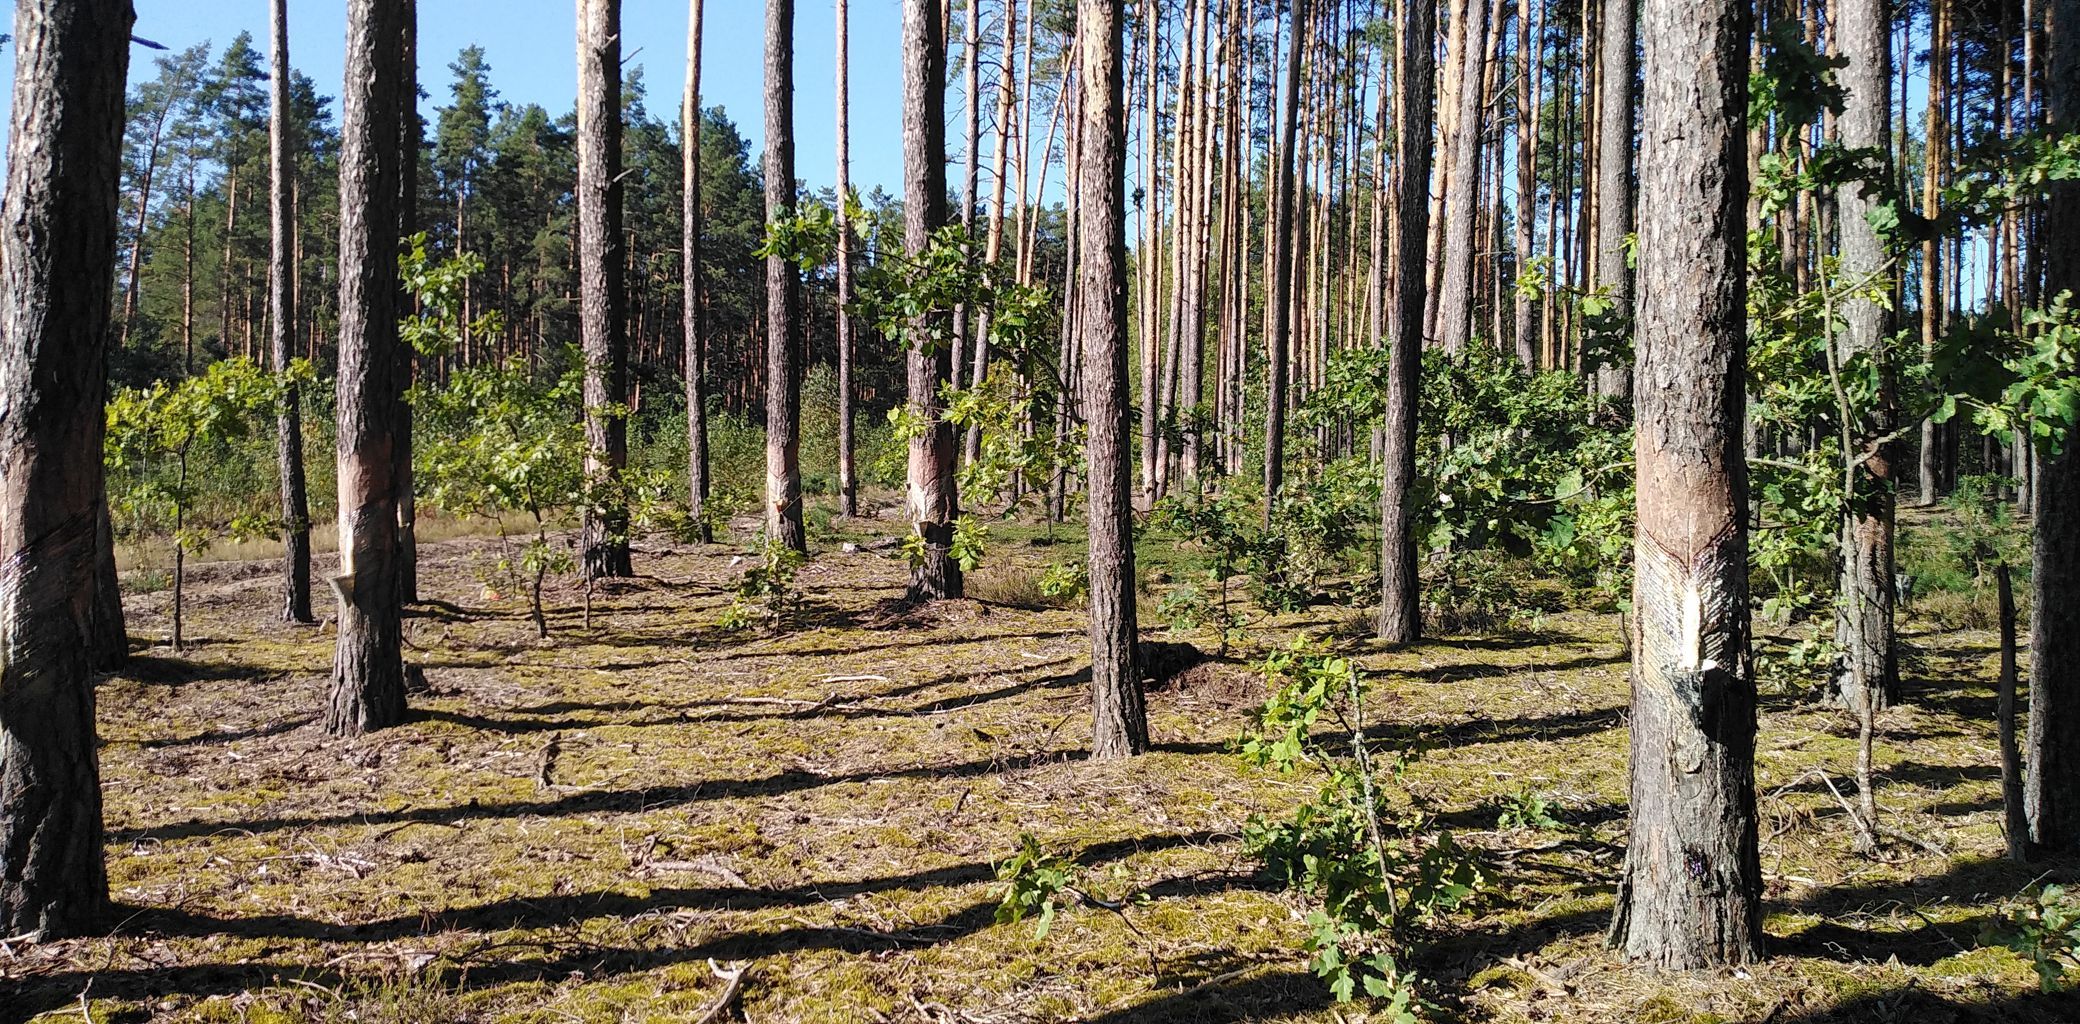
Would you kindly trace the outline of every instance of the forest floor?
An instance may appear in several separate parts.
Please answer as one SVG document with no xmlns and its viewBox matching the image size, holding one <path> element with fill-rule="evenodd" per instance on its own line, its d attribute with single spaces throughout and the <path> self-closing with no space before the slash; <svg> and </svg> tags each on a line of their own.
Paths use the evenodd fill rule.
<svg viewBox="0 0 2080 1024">
<path fill-rule="evenodd" d="M 784 632 L 725 632 L 714 625 L 742 569 L 739 547 L 639 543 L 636 579 L 598 587 L 586 629 L 581 588 L 566 581 L 550 594 L 551 641 L 537 642 L 524 602 L 485 587 L 497 542 L 454 539 L 422 548 L 424 603 L 407 622 L 408 656 L 428 677 L 409 724 L 352 742 L 327 740 L 316 723 L 335 641 L 331 629 L 280 625 L 272 562 L 200 564 L 189 581 L 191 650 L 149 647 L 99 689 L 110 882 L 121 922 L 111 937 L 34 946 L 0 944 L 0 1020 L 519 1022 L 699 1021 L 725 990 L 713 966 L 749 965 L 729 1018 L 759 1021 L 1359 1021 L 1363 1004 L 1336 1006 L 1305 966 L 1303 904 L 1272 886 L 1241 846 L 1245 820 L 1290 809 L 1315 783 L 1245 767 L 1229 748 L 1265 692 L 1247 657 L 1210 661 L 1151 690 L 1152 754 L 1126 762 L 1088 761 L 1087 640 L 1082 612 L 1004 603 L 1079 544 L 1072 532 L 1000 528 L 971 600 L 896 611 L 908 570 L 895 556 L 838 547 L 896 532 L 888 519 L 826 529 L 798 581 L 807 604 Z M 1370 644 L 1360 611 L 1323 607 L 1254 624 L 1249 641 L 1258 653 L 1302 632 L 1337 638 L 1374 674 L 1382 745 L 1425 743 L 1404 784 L 1486 858 L 1494 881 L 1471 910 L 1444 923 L 1422 966 L 1442 1020 L 1662 1023 L 2080 1021 L 2080 1005 L 2040 994 L 2027 959 L 1980 943 L 1981 928 L 2035 879 L 2076 877 L 2073 860 L 2020 867 L 2003 862 L 1990 632 L 1909 626 L 1908 703 L 1879 722 L 1880 801 L 1893 825 L 1946 851 L 1897 844 L 1876 861 L 1851 854 L 1851 830 L 1818 770 L 1847 792 L 1856 731 L 1846 715 L 1803 698 L 1765 696 L 1758 773 L 1772 958 L 1748 969 L 1661 976 L 1629 967 L 1601 945 L 1624 836 L 1627 680 L 1616 614 L 1558 612 L 1495 635 L 1441 638 L 1388 654 Z M 1026 831 L 1088 871 L 1087 886 L 1122 909 L 1076 906 L 1039 940 L 1031 921 L 997 924 L 995 873 Z M 1530 791 L 1553 801 L 1559 827 L 1498 829 L 1497 802 Z M 167 593 L 130 596 L 133 638 L 164 636 Z"/>
</svg>

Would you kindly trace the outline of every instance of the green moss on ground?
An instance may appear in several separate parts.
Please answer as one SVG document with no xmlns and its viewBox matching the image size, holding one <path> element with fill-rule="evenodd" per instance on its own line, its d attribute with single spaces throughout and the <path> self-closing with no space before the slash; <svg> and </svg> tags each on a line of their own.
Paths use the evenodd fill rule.
<svg viewBox="0 0 2080 1024">
<path fill-rule="evenodd" d="M 325 739 L 314 721 L 330 671 L 332 632 L 278 625 L 266 566 L 200 565 L 191 588 L 192 651 L 150 650 L 101 689 L 109 871 L 122 922 L 113 936 L 0 953 L 0 1021 L 77 1018 L 83 988 L 94 1020 L 262 1022 L 682 1021 L 699 1017 L 723 989 L 710 965 L 751 964 L 741 1010 L 750 1021 L 1324 1021 L 1362 1019 L 1363 1007 L 1336 1008 L 1304 966 L 1302 906 L 1262 879 L 1240 846 L 1242 823 L 1308 796 L 1312 781 L 1245 769 L 1227 750 L 1263 693 L 1244 652 L 1150 692 L 1155 753 L 1127 764 L 1085 762 L 1087 648 L 1082 613 L 1022 599 L 1050 562 L 1082 556 L 1077 530 L 1021 522 L 995 527 L 981 600 L 893 613 L 907 569 L 884 554 L 836 550 L 896 532 L 890 522 L 840 520 L 800 580 L 807 604 L 782 634 L 719 631 L 741 548 L 651 542 L 636 557 L 644 578 L 597 587 L 588 632 L 581 588 L 563 582 L 549 594 L 552 641 L 537 642 L 522 601 L 490 594 L 482 579 L 496 542 L 464 539 L 422 548 L 425 605 L 407 623 L 408 652 L 431 684 L 408 725 L 350 743 Z M 1845 715 L 1796 696 L 1766 698 L 1757 771 L 1774 957 L 1741 971 L 1663 977 L 1628 968 L 1600 946 L 1624 839 L 1626 666 L 1616 615 L 1579 611 L 1540 616 L 1536 629 L 1374 650 L 1353 609 L 1324 606 L 1254 622 L 1248 645 L 1259 652 L 1301 632 L 1341 637 L 1380 682 L 1371 718 L 1383 746 L 1410 752 L 1407 791 L 1487 856 L 1495 883 L 1469 914 L 1442 924 L 1425 967 L 1441 1020 L 1586 1022 L 2070 1020 L 2013 952 L 1976 949 L 1982 924 L 2043 870 L 2068 877 L 2073 864 L 2005 865 L 1990 728 L 1992 635 L 1915 622 L 1909 703 L 1880 721 L 1881 803 L 1897 828 L 1941 841 L 1944 855 L 1900 845 L 1877 861 L 1860 858 L 1820 771 L 1845 788 L 1855 737 Z M 1025 831 L 1079 863 L 1124 910 L 1067 909 L 1044 941 L 1026 924 L 996 925 L 994 871 Z M 1528 790 L 1550 799 L 1560 827 L 1497 830 L 1496 803 Z M 1149 573 L 1181 577 L 1201 564 L 1189 547 L 1149 539 Z M 131 599 L 133 635 L 162 631 L 163 594 Z M 1210 631 L 1148 635 L 1215 648 Z"/>
</svg>

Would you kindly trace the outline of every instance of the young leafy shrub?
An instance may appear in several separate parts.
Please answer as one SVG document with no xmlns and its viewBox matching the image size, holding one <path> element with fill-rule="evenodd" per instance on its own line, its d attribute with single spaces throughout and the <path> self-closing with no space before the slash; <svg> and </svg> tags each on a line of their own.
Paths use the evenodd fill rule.
<svg viewBox="0 0 2080 1024">
<path fill-rule="evenodd" d="M 576 371 L 544 376 L 521 360 L 455 369 L 438 385 L 424 381 L 414 385 L 409 395 L 423 429 L 414 453 L 416 483 L 427 502 L 447 514 L 484 516 L 499 523 L 502 555 L 497 567 L 511 589 L 527 591 L 531 618 L 541 638 L 548 635 L 542 597 L 546 578 L 576 568 L 566 552 L 552 545 L 547 534 L 553 521 L 578 514 L 585 500 L 584 461 L 587 445 L 579 413 L 582 378 Z M 505 521 L 508 515 L 525 515 L 532 529 L 520 553 L 515 555 Z"/>
<path fill-rule="evenodd" d="M 161 381 L 143 389 L 119 388 L 107 400 L 104 446 L 112 524 L 128 540 L 170 539 L 173 549 L 171 645 L 177 650 L 184 646 L 183 612 L 186 557 L 203 552 L 224 536 L 259 536 L 278 528 L 270 496 L 247 477 L 237 485 L 208 486 L 211 468 L 262 471 L 250 453 L 239 450 L 240 443 L 267 433 L 285 379 L 308 380 L 310 365 L 299 360 L 282 376 L 270 374 L 244 358 L 232 358 L 210 364 L 203 372 L 172 383 Z"/>
<path fill-rule="evenodd" d="M 1090 581 L 1087 563 L 1081 559 L 1051 562 L 1038 581 L 1038 590 L 1042 595 L 1064 607 L 1079 605 L 1088 599 Z"/>
<path fill-rule="evenodd" d="M 1074 865 L 1065 859 L 1043 850 L 1032 834 L 1022 832 L 1019 837 L 1019 851 L 997 868 L 996 875 L 1004 887 L 995 916 L 995 924 L 1016 923 L 1030 917 L 1035 920 L 1034 938 L 1043 940 L 1050 931 L 1058 909 L 1066 904 L 1064 894 L 1070 891 Z"/>
<path fill-rule="evenodd" d="M 1494 632 L 1537 617 L 1544 609 L 1523 564 L 1499 550 L 1457 551 L 1437 560 L 1435 571 L 1426 579 L 1422 594 L 1427 629 L 1442 635 Z"/>
<path fill-rule="evenodd" d="M 795 576 L 807 561 L 807 555 L 765 536 L 761 541 L 759 561 L 745 571 L 739 582 L 735 597 L 717 622 L 725 630 L 740 631 L 760 622 L 777 633 L 802 606 L 805 598 L 794 586 Z"/>
<path fill-rule="evenodd" d="M 1420 980 L 1411 967 L 1424 927 L 1465 902 L 1485 881 L 1477 861 L 1419 809 L 1396 810 L 1386 799 L 1383 782 L 1399 782 L 1398 769 L 1382 780 L 1371 760 L 1365 732 L 1365 680 L 1356 663 L 1304 638 L 1267 658 L 1262 668 L 1273 691 L 1239 748 L 1246 763 L 1287 773 L 1307 772 L 1321 778 L 1320 791 L 1283 821 L 1256 815 L 1245 825 L 1245 843 L 1277 880 L 1314 903 L 1306 946 L 1312 967 L 1339 1001 L 1364 996 L 1385 1001 L 1384 1019 L 1413 1022 Z M 1348 750 L 1315 732 L 1326 717 L 1348 731 Z"/>
<path fill-rule="evenodd" d="M 1195 583 L 1184 583 L 1168 587 L 1155 609 L 1156 618 L 1168 624 L 1172 632 L 1184 632 L 1196 629 L 1211 618 L 1214 610 L 1204 591 Z"/>
<path fill-rule="evenodd" d="M 2066 889 L 2059 885 L 2046 885 L 2041 890 L 2025 891 L 2023 902 L 2009 909 L 2003 917 L 1989 924 L 1981 939 L 1982 943 L 2005 946 L 2029 958 L 2038 976 L 2041 990 L 2048 993 L 2062 991 L 2067 987 L 2066 972 L 2080 967 L 2080 901 L 2068 896 Z"/>
<path fill-rule="evenodd" d="M 1562 828 L 1562 824 L 1554 813 L 1556 806 L 1546 795 L 1524 787 L 1490 801 L 1497 812 L 1497 828 L 1501 830 L 1525 829 L 1529 830 Z"/>
</svg>

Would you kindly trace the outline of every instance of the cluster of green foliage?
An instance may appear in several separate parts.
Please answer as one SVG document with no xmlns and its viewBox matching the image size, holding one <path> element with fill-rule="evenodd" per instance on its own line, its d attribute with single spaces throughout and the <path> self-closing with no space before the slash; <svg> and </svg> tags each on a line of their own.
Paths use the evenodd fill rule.
<svg viewBox="0 0 2080 1024">
<path fill-rule="evenodd" d="M 280 529 L 279 508 L 259 503 L 274 496 L 263 489 L 239 488 L 246 500 L 197 512 L 198 464 L 233 462 L 233 447 L 248 440 L 272 441 L 272 418 L 287 383 L 308 383 L 312 377 L 309 365 L 298 360 L 286 374 L 274 375 L 243 358 L 215 361 L 201 373 L 175 381 L 160 381 L 143 388 L 117 388 L 106 403 L 105 461 L 108 469 L 112 519 L 119 533 L 129 539 L 168 537 L 182 552 L 198 553 L 226 534 L 238 537 L 264 536 Z"/>
<path fill-rule="evenodd" d="M 1304 638 L 1268 657 L 1262 667 L 1273 692 L 1239 747 L 1246 763 L 1287 773 L 1307 771 L 1322 780 L 1317 794 L 1281 821 L 1255 815 L 1245 827 L 1245 843 L 1281 883 L 1307 897 L 1316 907 L 1308 916 L 1310 963 L 1340 1001 L 1362 994 L 1385 1001 L 1384 1020 L 1414 1022 L 1420 981 L 1411 964 L 1424 927 L 1463 904 L 1486 882 L 1480 863 L 1429 816 L 1414 806 L 1396 808 L 1384 784 L 1399 781 L 1400 760 L 1383 772 L 1375 767 L 1365 728 L 1366 679 L 1354 662 Z M 1319 732 L 1332 720 L 1342 736 Z"/>
<path fill-rule="evenodd" d="M 716 625 L 726 631 L 740 631 L 762 622 L 769 630 L 778 631 L 801 609 L 805 601 L 794 583 L 797 573 L 808 561 L 804 554 L 769 537 L 761 537 L 756 561 L 741 576 L 731 603 L 724 610 Z"/>
<path fill-rule="evenodd" d="M 2080 967 L 2080 901 L 2069 896 L 2064 886 L 2053 884 L 2026 893 L 2023 900 L 1987 926 L 1981 941 L 2011 949 L 2029 958 L 2036 971 L 2041 989 L 2046 993 L 2062 991 L 2067 987 L 2066 972 Z"/>
</svg>

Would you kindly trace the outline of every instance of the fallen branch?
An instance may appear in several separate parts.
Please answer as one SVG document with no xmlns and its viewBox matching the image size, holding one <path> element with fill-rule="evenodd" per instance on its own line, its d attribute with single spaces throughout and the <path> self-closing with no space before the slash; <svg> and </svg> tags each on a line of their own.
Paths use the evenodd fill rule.
<svg viewBox="0 0 2080 1024">
<path fill-rule="evenodd" d="M 745 980 L 751 969 L 750 963 L 737 962 L 732 969 L 725 969 L 710 958 L 708 962 L 713 972 L 725 981 L 724 990 L 713 1004 L 696 1020 L 694 1024 L 711 1024 L 720 1019 L 740 996 Z"/>
</svg>

